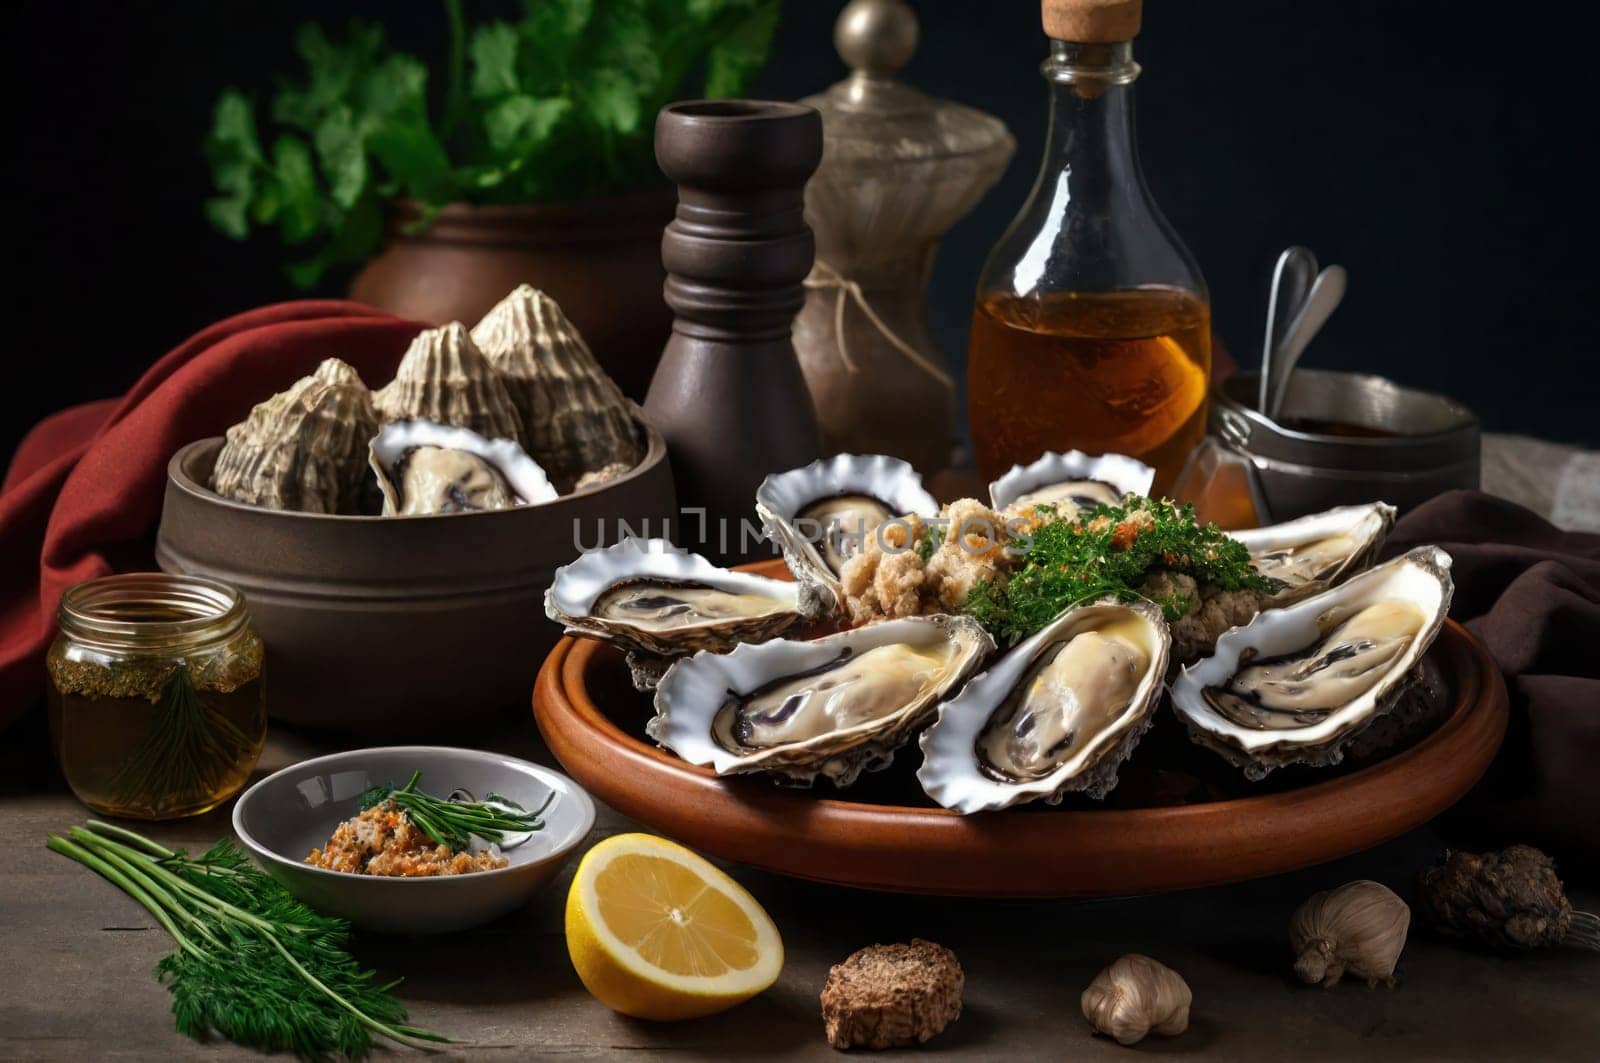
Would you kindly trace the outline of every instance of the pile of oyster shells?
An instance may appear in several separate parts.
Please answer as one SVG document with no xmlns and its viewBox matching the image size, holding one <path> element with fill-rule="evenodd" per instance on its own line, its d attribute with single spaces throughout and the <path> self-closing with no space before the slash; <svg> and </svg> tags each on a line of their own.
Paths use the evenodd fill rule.
<svg viewBox="0 0 1600 1063">
<path fill-rule="evenodd" d="M 602 370 L 573 325 L 550 296 L 524 284 L 501 301 L 471 331 L 458 322 L 418 333 L 389 384 L 373 392 L 346 362 L 330 357 L 310 376 L 254 407 L 247 419 L 229 429 L 213 470 L 211 487 L 225 497 L 265 507 L 312 513 L 358 515 L 418 515 L 488 510 L 538 504 L 616 477 L 635 467 L 643 454 L 637 408 Z"/>
<path fill-rule="evenodd" d="M 1177 659 L 1171 627 L 1151 602 L 1104 599 L 1068 608 L 1040 632 L 999 655 L 994 640 L 973 618 L 953 613 L 894 617 L 804 641 L 779 636 L 838 614 L 846 598 L 840 581 L 861 533 L 941 513 L 910 465 L 889 457 L 842 455 L 766 478 L 755 505 L 796 580 L 790 583 L 724 569 L 661 540 L 626 540 L 559 569 L 546 596 L 546 613 L 573 633 L 607 640 L 626 649 L 637 687 L 655 692 L 649 736 L 687 761 L 726 774 L 759 773 L 799 786 L 824 776 L 841 788 L 890 762 L 896 750 L 917 736 L 924 761 L 916 775 L 930 799 L 966 814 L 1039 800 L 1054 803 L 1071 791 L 1104 798 L 1165 701 L 1194 739 L 1258 779 L 1282 765 L 1334 765 L 1363 738 L 1413 710 L 1399 708 L 1438 677 L 1424 678 L 1424 655 L 1445 621 L 1452 593 L 1449 555 L 1428 545 L 1372 567 L 1396 511 L 1384 503 L 1344 507 L 1277 526 L 1237 533 L 1259 571 L 1281 582 L 1281 591 L 1259 597 L 1259 612 L 1186 660 Z M 1067 512 L 1148 491 L 1153 473 L 1132 458 L 1051 453 L 991 484 L 991 503 L 999 511 L 1048 502 Z"/>
</svg>

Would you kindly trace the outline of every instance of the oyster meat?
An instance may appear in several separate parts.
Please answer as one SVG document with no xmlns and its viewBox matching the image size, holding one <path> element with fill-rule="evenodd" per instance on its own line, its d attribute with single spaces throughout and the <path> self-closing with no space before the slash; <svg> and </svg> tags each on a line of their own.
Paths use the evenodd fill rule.
<svg viewBox="0 0 1600 1063">
<path fill-rule="evenodd" d="M 840 454 L 788 472 L 768 476 L 757 490 L 756 509 L 768 537 L 779 546 L 791 571 L 799 578 L 822 586 L 831 598 L 833 610 L 841 606 L 845 598 L 839 578 L 847 561 L 862 550 L 868 538 L 886 523 L 909 514 L 931 519 L 939 514 L 939 506 L 923 487 L 920 477 L 908 462 L 887 456 Z"/>
<path fill-rule="evenodd" d="M 690 763 L 712 766 L 719 775 L 760 772 L 803 785 L 821 775 L 843 788 L 863 772 L 887 767 L 896 749 L 927 721 L 937 703 L 966 679 L 994 649 L 993 641 L 977 622 L 966 616 L 937 615 L 886 621 L 808 642 L 780 639 L 757 645 L 743 645 L 726 654 L 701 653 L 673 664 L 656 689 L 656 714 L 646 729 L 652 738 Z"/>
<path fill-rule="evenodd" d="M 1150 725 L 1163 685 L 1171 643 L 1159 608 L 1143 600 L 1128 604 L 1108 600 L 1069 609 L 1044 629 L 1021 644 L 938 709 L 938 718 L 919 740 L 925 759 L 917 774 L 927 794 L 941 805 L 965 813 L 1003 808 L 1037 799 L 1056 804 L 1069 791 L 1083 791 L 1101 798 L 1116 785 L 1118 770 Z"/>
<path fill-rule="evenodd" d="M 466 428 L 488 439 L 507 439 L 521 445 L 526 442 L 523 425 L 504 382 L 478 348 L 464 326 L 457 322 L 419 332 L 405 354 L 392 381 L 374 395 L 378 410 L 384 421 L 422 420 L 441 425 Z"/>
<path fill-rule="evenodd" d="M 269 508 L 328 514 L 361 514 L 366 480 L 364 457 L 379 420 L 371 395 L 354 368 L 337 358 L 324 360 L 314 373 L 254 407 L 246 420 L 230 428 L 212 471 L 211 487 L 225 497 Z"/>
<path fill-rule="evenodd" d="M 626 650 L 637 689 L 651 690 L 672 659 L 702 650 L 728 651 L 742 643 L 763 642 L 819 615 L 825 600 L 813 589 L 794 582 L 775 580 L 721 568 L 699 555 L 680 550 L 665 540 L 627 538 L 608 548 L 588 551 L 574 562 L 559 569 L 545 597 L 546 614 L 572 634 L 590 636 L 615 643 Z"/>
<path fill-rule="evenodd" d="M 1127 494 L 1147 495 L 1154 480 L 1155 470 L 1133 458 L 1119 454 L 1092 455 L 1073 450 L 1064 453 L 1047 452 L 1028 466 L 1017 465 L 989 486 L 992 508 L 1002 511 L 1028 511 L 1039 505 L 1054 505 L 1059 515 L 1068 517 L 1101 505 L 1118 505 Z"/>
<path fill-rule="evenodd" d="M 1366 567 L 1379 551 L 1396 518 L 1396 508 L 1381 501 L 1369 504 L 1340 507 L 1280 524 L 1228 533 L 1231 537 L 1243 543 L 1250 552 L 1254 566 L 1263 575 L 1281 581 L 1285 587 L 1276 596 L 1277 603 L 1288 602 L 1336 584 Z"/>
<path fill-rule="evenodd" d="M 1244 768 L 1247 777 L 1259 779 L 1278 766 L 1294 763 L 1328 765 L 1340 762 L 1345 745 L 1391 710 L 1417 677 L 1421 658 L 1444 623 L 1453 590 L 1448 553 L 1427 545 L 1352 578 L 1338 586 L 1280 608 L 1264 611 L 1252 622 L 1219 637 L 1214 655 L 1182 670 L 1172 686 L 1172 705 L 1194 739 Z"/>
<path fill-rule="evenodd" d="M 369 460 L 383 496 L 383 515 L 431 515 L 502 509 L 547 502 L 558 496 L 542 470 L 513 440 L 487 439 L 469 429 L 439 425 L 429 421 L 415 420 L 387 423 L 371 442 Z"/>
<path fill-rule="evenodd" d="M 502 300 L 472 329 L 471 338 L 506 383 L 517 410 L 530 453 L 565 493 L 587 475 L 619 464 L 624 471 L 637 465 L 642 455 L 637 406 L 625 397 L 599 364 L 572 323 L 552 297 L 524 283 Z"/>
</svg>

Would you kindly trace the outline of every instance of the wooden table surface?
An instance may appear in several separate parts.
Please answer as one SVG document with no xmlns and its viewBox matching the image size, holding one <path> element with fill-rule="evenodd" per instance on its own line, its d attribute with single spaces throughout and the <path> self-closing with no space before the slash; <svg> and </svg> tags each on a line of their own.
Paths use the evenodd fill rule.
<svg viewBox="0 0 1600 1063">
<path fill-rule="evenodd" d="M 587 995 L 568 962 L 561 929 L 567 877 L 521 912 L 477 931 L 436 939 L 357 938 L 355 954 L 385 974 L 406 976 L 400 992 L 418 1025 L 474 1041 L 449 1057 L 836 1060 L 823 1037 L 817 997 L 829 966 L 862 945 L 922 936 L 953 947 L 967 972 L 964 1014 L 921 1052 L 958 1060 L 1131 1059 L 1130 1050 L 1089 1033 L 1077 997 L 1099 968 L 1127 951 L 1145 952 L 1181 971 L 1195 993 L 1191 1029 L 1178 1039 L 1148 1038 L 1136 1051 L 1218 1060 L 1426 1059 L 1594 1059 L 1600 1049 L 1600 955 L 1569 950 L 1506 958 L 1435 941 L 1414 925 L 1393 992 L 1350 982 L 1328 991 L 1299 984 L 1290 973 L 1284 931 L 1290 913 L 1307 894 L 1357 878 L 1376 878 L 1409 896 L 1411 880 L 1443 844 L 1426 828 L 1370 852 L 1296 874 L 1182 894 L 1091 902 L 990 902 L 871 894 L 789 880 L 735 866 L 731 871 L 765 905 L 784 935 L 788 959 L 780 982 L 761 998 L 719 1016 L 674 1026 L 643 1023 L 615 1015 Z M 6 735 L 0 755 L 0 845 L 13 854 L 0 878 L 0 1059 L 221 1059 L 254 1055 L 229 1044 L 198 1044 L 174 1032 L 167 994 L 150 972 L 171 941 L 133 901 L 82 867 L 44 849 L 45 836 L 87 818 L 58 778 L 38 713 Z M 550 763 L 526 712 L 485 733 L 451 736 L 453 744 L 481 745 Z M 196 820 L 148 830 L 158 840 L 198 849 L 231 832 L 224 810 Z M 262 773 L 331 748 L 326 741 L 277 729 L 259 768 Z M 594 839 L 637 827 L 603 806 Z M 1600 911 L 1600 890 L 1571 886 L 1577 906 Z"/>
</svg>

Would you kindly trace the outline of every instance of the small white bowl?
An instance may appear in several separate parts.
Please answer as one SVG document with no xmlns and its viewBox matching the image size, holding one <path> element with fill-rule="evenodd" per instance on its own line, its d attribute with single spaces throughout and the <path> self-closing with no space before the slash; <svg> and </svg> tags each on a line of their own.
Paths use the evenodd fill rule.
<svg viewBox="0 0 1600 1063">
<path fill-rule="evenodd" d="M 512 757 L 467 749 L 427 746 L 397 746 L 355 750 L 307 760 L 279 771 L 252 786 L 237 801 L 231 818 L 236 834 L 266 872 L 312 909 L 346 919 L 358 929 L 383 933 L 418 935 L 454 931 L 486 923 L 523 905 L 568 862 L 594 826 L 595 804 L 582 788 L 562 774 Z M 506 868 L 452 876 L 401 878 L 335 872 L 304 863 L 307 854 L 326 843 L 338 823 L 357 815 L 359 795 L 376 785 L 403 785 L 414 771 L 421 771 L 420 789 L 442 796 L 462 787 L 480 797 L 491 791 L 532 810 L 552 798 L 542 814 L 543 828 L 504 854 L 510 862 Z"/>
</svg>

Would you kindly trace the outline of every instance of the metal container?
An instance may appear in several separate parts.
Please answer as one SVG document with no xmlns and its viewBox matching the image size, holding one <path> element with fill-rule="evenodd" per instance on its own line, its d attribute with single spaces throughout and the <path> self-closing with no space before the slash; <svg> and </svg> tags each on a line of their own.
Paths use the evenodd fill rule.
<svg viewBox="0 0 1600 1063">
<path fill-rule="evenodd" d="M 1280 416 L 1285 425 L 1273 422 L 1254 407 L 1259 382 L 1256 372 L 1239 372 L 1215 383 L 1207 437 L 1180 478 L 1180 496 L 1201 502 L 1202 516 L 1230 527 L 1245 526 L 1246 520 L 1227 518 L 1218 510 L 1243 511 L 1216 503 L 1218 496 L 1248 490 L 1257 523 L 1279 522 L 1340 505 L 1383 500 L 1406 510 L 1446 490 L 1479 487 L 1481 425 L 1468 408 L 1444 396 L 1400 386 L 1379 376 L 1305 369 L 1294 372 Z M 1305 422 L 1336 424 L 1380 434 L 1328 434 L 1285 426 Z"/>
</svg>

